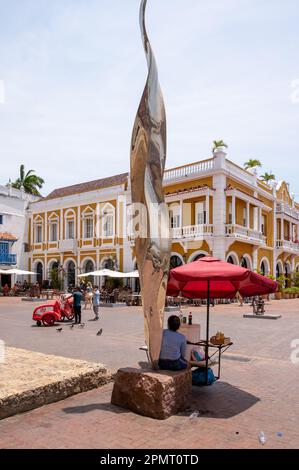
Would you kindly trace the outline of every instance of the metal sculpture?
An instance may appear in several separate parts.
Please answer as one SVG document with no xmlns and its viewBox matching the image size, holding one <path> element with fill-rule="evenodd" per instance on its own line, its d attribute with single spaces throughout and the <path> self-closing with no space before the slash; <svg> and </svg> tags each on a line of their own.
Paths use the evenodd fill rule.
<svg viewBox="0 0 299 470">
<path fill-rule="evenodd" d="M 157 368 L 161 346 L 163 326 L 165 300 L 168 277 L 171 245 L 169 233 L 169 217 L 167 207 L 164 200 L 163 179 L 166 156 L 166 119 L 164 103 L 158 79 L 158 73 L 156 63 L 146 30 L 145 23 L 145 13 L 147 0 L 142 0 L 140 8 L 140 25 L 143 43 L 148 66 L 148 75 L 146 84 L 138 110 L 133 130 L 131 145 L 131 188 L 133 211 L 138 212 L 144 211 L 144 223 L 139 221 L 139 230 L 135 230 L 135 250 L 139 273 L 144 315 L 145 337 L 151 361 L 153 368 Z"/>
</svg>

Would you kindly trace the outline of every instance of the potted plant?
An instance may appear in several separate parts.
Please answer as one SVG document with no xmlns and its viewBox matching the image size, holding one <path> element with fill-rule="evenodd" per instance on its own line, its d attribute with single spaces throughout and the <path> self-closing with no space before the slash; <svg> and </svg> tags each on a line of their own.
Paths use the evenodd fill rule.
<svg viewBox="0 0 299 470">
<path fill-rule="evenodd" d="M 228 148 L 228 145 L 222 140 L 215 140 L 214 139 L 213 144 L 212 152 L 215 153 L 218 151 L 222 151 L 223 152 L 225 148 Z"/>
<path fill-rule="evenodd" d="M 276 280 L 278 284 L 278 290 L 275 294 L 275 299 L 280 300 L 283 296 L 283 290 L 285 285 L 286 277 L 282 275 L 280 275 Z"/>
<path fill-rule="evenodd" d="M 283 299 L 289 299 L 290 297 L 290 288 L 287 288 L 283 289 L 282 293 L 283 295 Z"/>
</svg>

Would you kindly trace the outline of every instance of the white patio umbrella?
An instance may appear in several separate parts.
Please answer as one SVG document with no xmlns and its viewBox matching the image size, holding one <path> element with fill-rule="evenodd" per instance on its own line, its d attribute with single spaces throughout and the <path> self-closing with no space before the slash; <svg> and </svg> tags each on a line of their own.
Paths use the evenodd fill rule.
<svg viewBox="0 0 299 470">
<path fill-rule="evenodd" d="M 15 269 L 11 269 L 4 272 L 7 274 L 24 275 L 36 275 L 37 273 L 29 271 L 17 269 L 18 268 L 13 268 Z"/>
<path fill-rule="evenodd" d="M 122 273 L 108 269 L 104 269 L 96 271 L 95 271 L 78 275 L 77 277 L 85 277 L 92 276 L 99 277 L 103 276 L 116 277 L 122 277 Z"/>
<path fill-rule="evenodd" d="M 139 278 L 139 274 L 138 270 L 130 272 L 126 273 L 123 273 L 123 277 L 128 278 Z"/>
</svg>

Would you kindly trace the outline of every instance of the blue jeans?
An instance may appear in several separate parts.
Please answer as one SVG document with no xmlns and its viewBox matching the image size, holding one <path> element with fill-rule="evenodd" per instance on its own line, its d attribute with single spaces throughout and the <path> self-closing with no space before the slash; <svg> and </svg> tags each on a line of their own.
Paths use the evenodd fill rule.
<svg viewBox="0 0 299 470">
<path fill-rule="evenodd" d="M 159 360 L 159 368 L 162 370 L 167 370 L 176 371 L 186 369 L 188 366 L 188 362 L 182 357 L 176 360 L 160 359 Z"/>
</svg>

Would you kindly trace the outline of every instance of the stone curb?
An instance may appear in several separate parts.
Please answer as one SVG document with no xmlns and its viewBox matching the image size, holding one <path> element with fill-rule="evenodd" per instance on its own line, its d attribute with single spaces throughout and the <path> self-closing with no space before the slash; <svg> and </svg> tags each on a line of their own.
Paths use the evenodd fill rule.
<svg viewBox="0 0 299 470">
<path fill-rule="evenodd" d="M 2 419 L 34 409 L 39 407 L 65 399 L 70 396 L 91 390 L 102 386 L 112 381 L 115 373 L 100 366 L 91 371 L 84 372 L 75 376 L 71 377 L 29 390 L 27 390 L 19 394 L 14 394 L 0 399 L 0 419 Z"/>
</svg>

